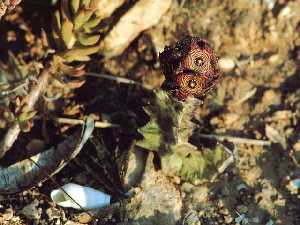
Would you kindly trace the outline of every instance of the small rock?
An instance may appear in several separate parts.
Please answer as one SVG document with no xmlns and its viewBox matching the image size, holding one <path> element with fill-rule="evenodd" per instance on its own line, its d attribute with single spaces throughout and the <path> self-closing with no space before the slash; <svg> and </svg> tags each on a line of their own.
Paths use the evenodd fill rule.
<svg viewBox="0 0 300 225">
<path fill-rule="evenodd" d="M 36 198 L 33 202 L 28 205 L 25 206 L 21 211 L 21 213 L 29 219 L 38 220 L 39 220 L 41 216 L 41 212 L 37 207 L 39 204 L 39 202 Z"/>
<path fill-rule="evenodd" d="M 219 66 L 222 71 L 227 72 L 231 71 L 235 67 L 235 63 L 233 59 L 228 57 L 224 57 L 224 58 L 219 59 Z"/>
<path fill-rule="evenodd" d="M 280 97 L 274 90 L 270 89 L 271 90 L 267 90 L 264 92 L 262 101 L 268 103 L 268 102 L 272 102 L 272 105 L 276 105 L 280 103 L 281 99 L 280 101 Z M 278 101 L 275 100 L 277 99 Z"/>
<path fill-rule="evenodd" d="M 46 211 L 47 216 L 48 214 L 49 220 L 51 220 L 56 219 L 61 217 L 61 215 L 60 210 L 59 210 L 55 208 L 48 208 Z"/>
<path fill-rule="evenodd" d="M 224 115 L 224 122 L 226 126 L 228 126 L 232 125 L 232 124 L 240 119 L 240 115 L 239 115 L 235 113 L 228 113 Z"/>
<path fill-rule="evenodd" d="M 217 124 L 221 123 L 221 121 L 219 117 L 212 117 L 210 121 L 210 124 L 214 126 L 219 125 Z"/>
<path fill-rule="evenodd" d="M 274 64 L 274 65 L 279 63 L 281 59 L 279 54 L 275 54 L 271 56 L 270 56 L 268 60 L 270 62 L 268 63 Z"/>
<path fill-rule="evenodd" d="M 230 224 L 233 220 L 234 219 L 230 216 L 232 215 L 225 215 L 224 217 L 226 224 Z"/>
<path fill-rule="evenodd" d="M 188 193 L 192 192 L 194 185 L 190 184 L 192 183 L 184 182 L 181 187 L 181 190 L 184 192 Z"/>
<path fill-rule="evenodd" d="M 264 92 L 260 103 L 256 104 L 255 109 L 255 113 L 262 113 L 267 110 L 268 110 L 268 107 L 281 104 L 281 93 L 272 89 L 269 89 Z"/>
<path fill-rule="evenodd" d="M 276 111 L 272 116 L 272 121 L 285 120 L 291 119 L 293 116 L 293 115 L 292 111 L 288 110 L 278 110 L 280 111 Z"/>
<path fill-rule="evenodd" d="M 63 225 L 84 225 L 81 223 L 76 222 L 69 220 Z"/>
<path fill-rule="evenodd" d="M 286 138 L 284 134 L 280 132 L 276 129 L 268 125 L 266 125 L 265 130 L 266 135 L 270 141 L 274 143 L 278 143 L 282 145 L 281 146 L 285 149 L 287 148 L 287 142 Z"/>
<path fill-rule="evenodd" d="M 296 151 L 300 151 L 300 141 L 296 142 L 293 146 L 293 149 Z"/>
<path fill-rule="evenodd" d="M 255 168 L 255 166 L 250 169 L 246 171 L 245 172 L 242 177 L 243 177 L 244 181 L 248 187 L 249 186 L 252 187 L 256 185 L 259 181 L 260 177 L 261 177 L 263 172 L 261 168 L 256 166 Z"/>
<path fill-rule="evenodd" d="M 0 219 L 3 220 L 7 221 L 12 219 L 14 215 L 14 212 L 12 208 L 7 208 L 9 209 L 5 209 L 5 210 L 2 214 L 1 212 Z"/>
<path fill-rule="evenodd" d="M 88 213 L 84 212 L 80 214 L 79 214 L 77 218 L 77 220 L 81 223 L 86 224 L 91 222 L 93 218 Z"/>
<path fill-rule="evenodd" d="M 292 16 L 292 11 L 290 7 L 288 6 L 287 6 L 283 8 L 280 12 L 278 16 L 279 19 L 288 18 Z"/>
<path fill-rule="evenodd" d="M 201 187 L 197 188 L 197 189 L 193 194 L 193 200 L 194 198 L 197 202 L 201 203 L 202 202 L 206 202 L 208 200 L 209 196 L 208 197 L 209 193 L 209 189 L 208 188 L 203 186 L 204 187 Z"/>
</svg>

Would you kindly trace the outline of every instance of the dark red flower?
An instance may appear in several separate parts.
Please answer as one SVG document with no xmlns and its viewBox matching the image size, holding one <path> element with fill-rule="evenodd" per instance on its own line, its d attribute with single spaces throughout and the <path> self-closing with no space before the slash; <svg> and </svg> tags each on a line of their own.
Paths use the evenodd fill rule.
<svg viewBox="0 0 300 225">
<path fill-rule="evenodd" d="M 172 46 L 167 46 L 162 53 L 161 52 L 159 58 L 161 65 L 162 71 L 166 79 L 162 86 L 162 88 L 169 92 L 183 102 L 188 96 L 200 97 L 204 96 L 211 88 L 215 86 L 220 77 L 217 58 L 214 53 L 212 48 L 208 42 L 200 38 L 194 37 L 187 37 Z"/>
</svg>

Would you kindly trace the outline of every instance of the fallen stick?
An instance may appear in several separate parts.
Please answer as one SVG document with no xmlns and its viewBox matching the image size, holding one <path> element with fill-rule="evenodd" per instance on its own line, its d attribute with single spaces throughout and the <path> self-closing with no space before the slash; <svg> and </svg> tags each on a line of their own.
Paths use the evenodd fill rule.
<svg viewBox="0 0 300 225">
<path fill-rule="evenodd" d="M 61 118 L 55 118 L 55 121 L 59 123 L 68 124 L 76 125 L 83 124 L 84 124 L 84 121 L 79 119 L 75 119 L 65 118 L 59 117 Z M 119 125 L 118 124 L 114 124 L 107 122 L 95 121 L 95 127 L 98 128 L 102 128 L 115 127 L 119 127 Z"/>
<path fill-rule="evenodd" d="M 255 145 L 266 146 L 270 146 L 272 142 L 263 140 L 252 139 L 237 137 L 230 136 L 226 135 L 205 134 L 200 133 L 196 135 L 198 136 L 196 137 L 203 138 L 220 141 L 225 141 L 225 140 L 238 144 L 244 144 Z"/>
<path fill-rule="evenodd" d="M 127 78 L 116 76 L 117 75 L 101 74 L 92 72 L 88 72 L 84 74 L 87 76 L 89 76 L 96 77 L 106 79 L 118 82 L 118 83 L 131 84 L 135 85 L 140 86 L 148 90 L 152 90 L 153 89 L 152 87 L 141 83 Z"/>
</svg>

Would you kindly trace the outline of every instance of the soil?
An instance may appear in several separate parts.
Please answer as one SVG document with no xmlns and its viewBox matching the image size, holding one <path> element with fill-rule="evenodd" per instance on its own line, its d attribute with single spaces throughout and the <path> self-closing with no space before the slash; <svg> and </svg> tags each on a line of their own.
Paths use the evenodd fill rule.
<svg viewBox="0 0 300 225">
<path fill-rule="evenodd" d="M 234 1 L 182 0 L 173 2 L 171 7 L 158 24 L 140 34 L 121 55 L 106 61 L 96 55 L 86 66 L 89 71 L 113 74 L 131 79 L 154 88 L 159 88 L 164 79 L 160 71 L 156 55 L 167 45 L 173 43 L 187 34 L 207 39 L 213 46 L 219 58 L 222 78 L 217 88 L 210 93 L 197 113 L 198 132 L 203 133 L 270 141 L 271 145 L 267 146 L 231 143 L 229 139 L 224 145 L 238 153 L 235 162 L 213 182 L 197 186 L 179 181 L 178 187 L 183 201 L 182 216 L 182 224 L 222 225 L 227 224 L 300 225 L 300 188 L 296 181 L 300 178 L 300 12 L 300 1 L 269 0 L 255 1 L 238 0 Z M 82 224 L 73 222 L 79 211 L 58 207 L 51 201 L 49 193 L 58 186 L 71 181 L 100 189 L 113 196 L 113 200 L 117 201 L 123 191 L 121 183 L 120 164 L 124 163 L 123 156 L 134 140 L 142 138 L 136 130 L 147 122 L 147 117 L 142 108 L 151 96 L 151 92 L 143 90 L 140 86 L 122 84 L 87 76 L 85 84 L 71 94 L 64 93 L 63 109 L 50 112 L 64 117 L 73 110 L 75 118 L 84 114 L 93 113 L 98 117 L 120 125 L 120 128 L 97 129 L 91 142 L 86 145 L 78 157 L 63 170 L 51 179 L 30 189 L 14 195 L 0 195 L 0 224 Z M 25 62 L 39 60 L 44 52 L 40 44 L 41 38 L 41 26 L 47 30 L 51 26 L 45 15 L 52 16 L 46 5 L 23 1 L 16 9 L 5 16 L 1 22 L 0 52 L 2 61 L 7 62 L 8 50 L 23 58 Z M 11 155 L 22 153 L 25 144 L 33 138 L 41 138 L 40 130 L 42 125 L 19 137 Z M 124 220 L 122 213 L 116 212 L 89 224 L 116 224 Z M 49 128 L 55 132 L 48 131 L 51 140 L 45 143 L 50 145 L 56 142 L 55 138 L 62 131 L 62 127 L 50 122 Z M 195 140 L 209 145 L 209 140 L 203 138 Z"/>
</svg>

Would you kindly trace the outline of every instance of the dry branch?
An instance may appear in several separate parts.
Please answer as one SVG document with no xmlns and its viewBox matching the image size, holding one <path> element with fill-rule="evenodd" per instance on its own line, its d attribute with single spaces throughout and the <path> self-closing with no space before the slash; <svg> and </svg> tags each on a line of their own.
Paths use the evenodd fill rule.
<svg viewBox="0 0 300 225">
<path fill-rule="evenodd" d="M 84 124 L 84 121 L 79 119 L 62 118 L 60 117 L 61 118 L 56 118 L 55 121 L 59 123 L 69 124 L 74 125 Z M 119 125 L 118 124 L 114 124 L 107 122 L 95 121 L 95 127 L 98 128 L 102 128 L 115 127 L 119 127 Z"/>
</svg>

